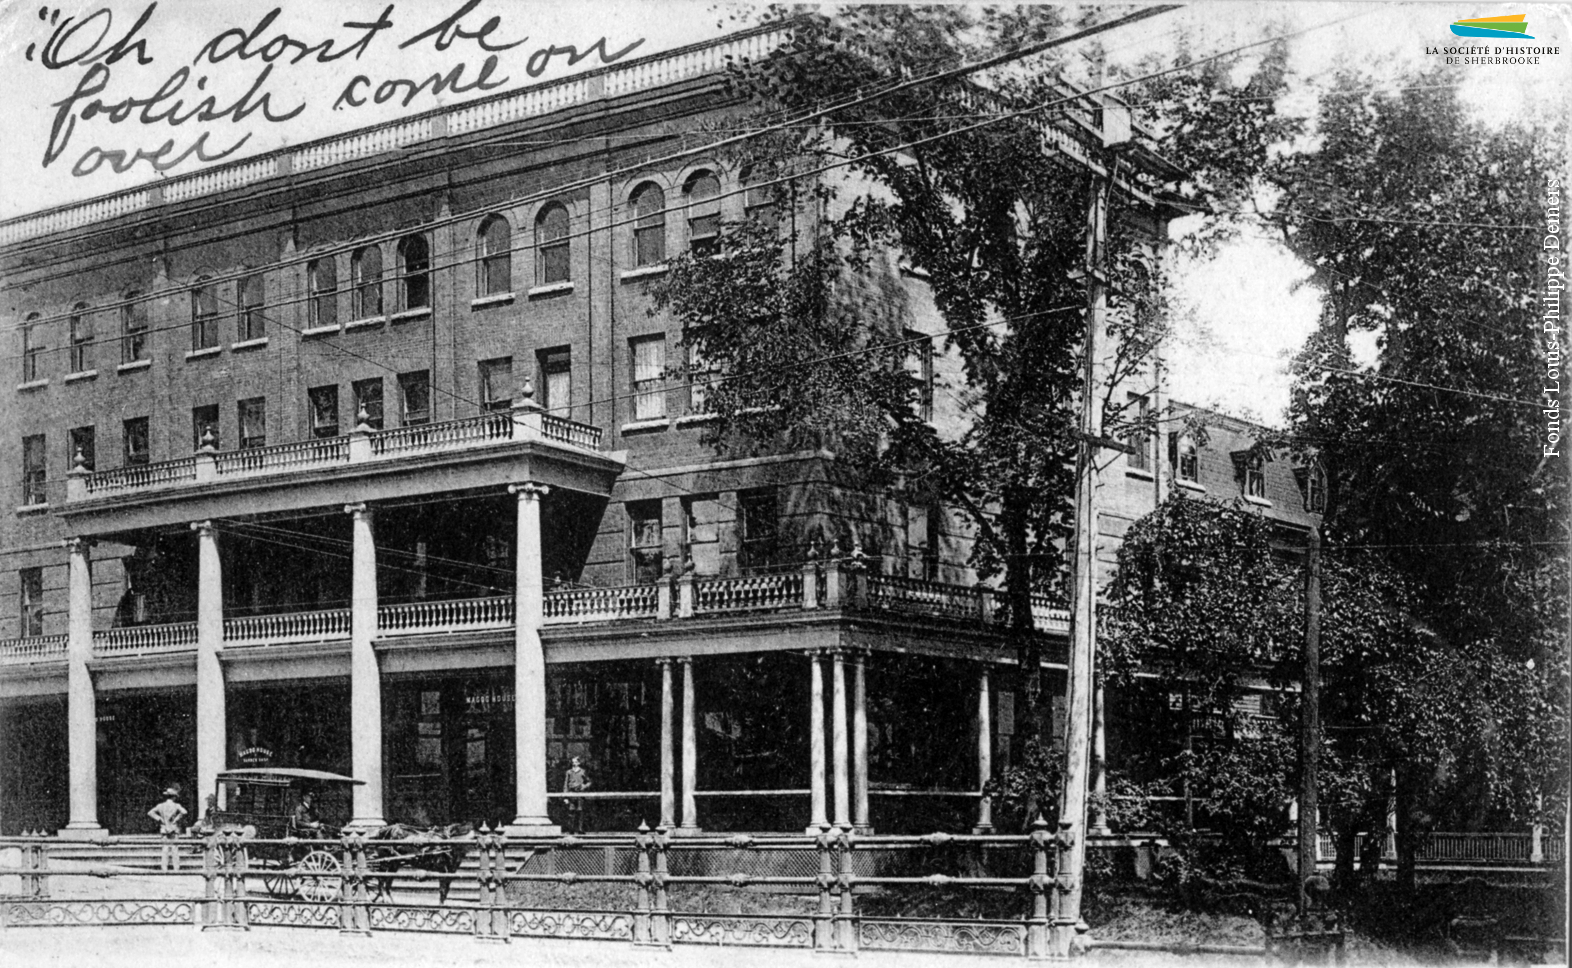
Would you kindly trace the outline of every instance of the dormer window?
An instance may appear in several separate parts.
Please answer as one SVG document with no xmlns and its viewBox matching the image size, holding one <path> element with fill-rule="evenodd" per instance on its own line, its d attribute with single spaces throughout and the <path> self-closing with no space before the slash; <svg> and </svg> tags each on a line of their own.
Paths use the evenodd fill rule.
<svg viewBox="0 0 1572 968">
<path fill-rule="evenodd" d="M 1324 468 L 1319 459 L 1312 459 L 1304 475 L 1305 489 L 1305 500 L 1304 507 L 1307 512 L 1320 514 L 1325 512 L 1327 495 L 1327 476 Z"/>
<path fill-rule="evenodd" d="M 1193 437 L 1187 433 L 1170 435 L 1170 461 L 1175 479 L 1182 482 L 1199 483 L 1198 464 L 1198 447 Z"/>
</svg>

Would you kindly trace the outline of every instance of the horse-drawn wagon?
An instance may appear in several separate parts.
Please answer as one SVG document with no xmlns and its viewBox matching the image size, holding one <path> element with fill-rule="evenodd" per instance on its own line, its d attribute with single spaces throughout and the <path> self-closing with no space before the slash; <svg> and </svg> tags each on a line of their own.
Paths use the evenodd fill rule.
<svg viewBox="0 0 1572 968">
<path fill-rule="evenodd" d="M 294 768 L 251 768 L 230 770 L 219 773 L 217 799 L 224 806 L 213 813 L 212 822 L 215 830 L 239 832 L 246 845 L 246 865 L 270 895 L 329 903 L 342 897 L 344 867 L 339 842 L 342 826 L 318 820 L 311 798 L 321 795 L 328 817 L 342 816 L 350 788 L 365 781 L 323 771 Z M 473 835 L 468 825 L 423 829 L 394 823 L 364 831 L 367 878 L 377 896 L 387 895 L 395 872 L 408 868 L 438 874 L 441 900 L 445 900 L 466 848 L 451 841 Z"/>
</svg>

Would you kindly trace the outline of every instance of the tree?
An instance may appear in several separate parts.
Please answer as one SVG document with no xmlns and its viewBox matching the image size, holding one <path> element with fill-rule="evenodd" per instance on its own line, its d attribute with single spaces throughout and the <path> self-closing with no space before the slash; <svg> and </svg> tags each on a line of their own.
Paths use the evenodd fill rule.
<svg viewBox="0 0 1572 968">
<path fill-rule="evenodd" d="M 1341 70 L 1322 94 L 1312 149 L 1284 155 L 1265 172 L 1278 200 L 1260 214 L 1314 271 L 1312 282 L 1323 292 L 1323 322 L 1296 362 L 1291 443 L 1320 460 L 1330 479 L 1326 525 L 1344 547 L 1375 550 L 1412 584 L 1415 614 L 1432 630 L 1459 691 L 1457 732 L 1437 773 L 1399 770 L 1400 826 L 1427 812 L 1438 823 L 1468 827 L 1560 818 L 1564 812 L 1568 752 L 1565 741 L 1567 648 L 1566 629 L 1567 463 L 1545 454 L 1544 339 L 1537 294 L 1543 293 L 1541 239 L 1547 186 L 1557 167 L 1548 147 L 1565 141 L 1565 120 L 1490 125 L 1469 116 L 1447 71 L 1438 68 L 1383 84 L 1359 71 Z M 1355 363 L 1348 339 L 1358 333 L 1374 333 L 1379 355 L 1368 367 Z"/>
<path fill-rule="evenodd" d="M 872 102 L 832 113 L 796 142 L 752 142 L 737 163 L 746 169 L 790 173 L 853 158 L 845 178 L 791 186 L 781 201 L 809 210 L 780 243 L 748 226 L 729 229 L 723 259 L 679 259 L 660 297 L 683 322 L 702 369 L 721 374 L 705 399 L 716 418 L 710 441 L 733 450 L 805 435 L 834 445 L 842 472 L 961 510 L 976 533 L 972 562 L 983 577 L 1000 576 L 1018 655 L 1028 735 L 1042 737 L 1041 637 L 1032 633 L 1030 597 L 1035 591 L 1063 596 L 1064 550 L 1071 529 L 1085 324 L 1086 209 L 1092 179 L 1084 167 L 1045 147 L 1045 132 L 1068 110 L 1056 51 L 976 77 L 916 84 Z M 1065 28 L 1058 7 L 991 9 L 885 5 L 847 8 L 835 17 L 797 13 L 790 46 L 738 71 L 738 85 L 763 109 L 796 114 L 998 53 L 1008 42 L 1056 36 Z M 1163 334 L 1161 265 L 1153 226 L 1174 212 L 1162 181 L 1174 173 L 1138 150 L 1111 196 L 1107 257 L 1111 286 L 1101 400 L 1105 435 L 1131 432 L 1137 421 L 1124 396 L 1112 391 L 1146 369 Z M 959 357 L 965 383 L 952 391 L 965 423 L 942 433 L 921 416 L 911 383 L 900 378 L 901 361 L 911 349 L 900 329 L 903 296 L 876 256 L 888 247 L 898 250 L 910 270 L 925 277 L 943 329 L 932 346 Z M 1007 116 L 1020 106 L 1058 104 L 1054 114 Z M 1155 91 L 1149 111 L 1160 111 L 1172 92 Z M 1203 140 L 1192 127 L 1176 126 L 1175 137 Z"/>
</svg>

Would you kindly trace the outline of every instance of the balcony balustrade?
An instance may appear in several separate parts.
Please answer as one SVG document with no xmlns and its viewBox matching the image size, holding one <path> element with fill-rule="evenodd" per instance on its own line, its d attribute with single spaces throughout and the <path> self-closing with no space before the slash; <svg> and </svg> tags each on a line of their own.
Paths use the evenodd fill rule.
<svg viewBox="0 0 1572 968">
<path fill-rule="evenodd" d="M 0 665 L 21 665 L 65 659 L 67 648 L 67 636 L 63 634 L 26 637 L 0 640 Z"/>
<path fill-rule="evenodd" d="M 549 415 L 526 403 L 509 412 L 491 413 L 446 422 L 375 431 L 362 428 L 346 436 L 301 441 L 236 451 L 200 451 L 192 457 L 89 473 L 82 469 L 72 471 L 67 478 L 67 502 L 244 478 L 255 478 L 327 467 L 353 465 L 525 441 L 536 441 L 585 450 L 599 450 L 602 433 L 600 428 Z"/>
<path fill-rule="evenodd" d="M 668 582 L 627 586 L 551 589 L 544 595 L 544 624 L 549 627 L 633 621 L 662 621 L 747 613 L 787 614 L 831 606 L 867 612 L 924 617 L 998 628 L 1008 625 L 1008 609 L 987 605 L 995 592 L 989 588 L 958 586 L 831 567 L 810 566 L 797 571 L 724 578 L 684 576 Z M 512 595 L 468 599 L 419 601 L 382 605 L 378 610 L 379 639 L 513 628 L 515 615 Z M 350 609 L 339 608 L 232 618 L 224 620 L 224 646 L 236 648 L 347 641 L 350 634 Z M 93 654 L 101 659 L 196 651 L 197 640 L 195 622 L 113 628 L 93 633 Z M 50 635 L 0 641 L 0 666 L 64 659 L 67 636 Z M 1033 603 L 1039 630 L 1065 633 L 1069 624 L 1065 613 L 1041 601 Z"/>
</svg>

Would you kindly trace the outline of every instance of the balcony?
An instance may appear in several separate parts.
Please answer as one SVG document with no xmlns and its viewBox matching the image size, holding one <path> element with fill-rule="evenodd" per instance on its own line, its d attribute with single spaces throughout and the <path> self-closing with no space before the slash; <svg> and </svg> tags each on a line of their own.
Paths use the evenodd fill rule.
<svg viewBox="0 0 1572 968">
<path fill-rule="evenodd" d="M 861 572 L 832 565 L 826 568 L 815 565 L 798 571 L 743 577 L 705 578 L 688 575 L 659 584 L 561 589 L 545 592 L 544 623 L 548 628 L 606 626 L 636 622 L 672 622 L 674 631 L 682 622 L 742 615 L 792 618 L 838 610 L 863 614 L 945 621 L 1004 631 L 1009 613 L 990 588 L 951 585 Z M 513 629 L 515 600 L 509 595 L 482 598 L 390 604 L 378 608 L 378 642 L 389 645 L 409 637 Z M 225 619 L 224 650 L 349 641 L 351 612 L 346 608 Z M 93 635 L 94 659 L 119 659 L 195 652 L 197 639 L 194 622 L 102 629 Z M 0 667 L 64 660 L 67 637 L 57 635 L 0 642 Z M 1044 634 L 1067 634 L 1069 615 L 1042 596 L 1032 597 L 1033 626 Z"/>
<path fill-rule="evenodd" d="M 351 501 L 371 501 L 439 491 L 481 490 L 527 480 L 605 497 L 623 466 L 621 456 L 601 452 L 601 429 L 544 412 L 527 397 L 511 410 L 437 423 L 374 431 L 363 424 L 347 435 L 227 452 L 206 448 L 187 458 L 94 472 L 78 467 L 68 475 L 66 501 L 57 511 L 77 534 L 89 535 L 168 526 L 211 517 L 287 512 Z M 244 509 L 238 511 L 232 496 L 244 493 Z"/>
</svg>

